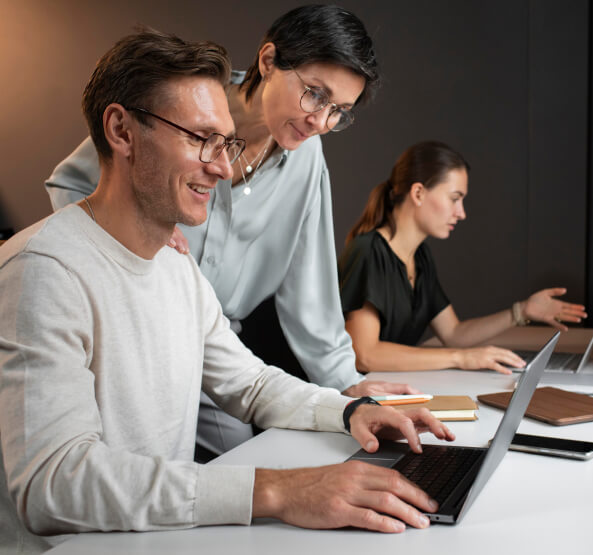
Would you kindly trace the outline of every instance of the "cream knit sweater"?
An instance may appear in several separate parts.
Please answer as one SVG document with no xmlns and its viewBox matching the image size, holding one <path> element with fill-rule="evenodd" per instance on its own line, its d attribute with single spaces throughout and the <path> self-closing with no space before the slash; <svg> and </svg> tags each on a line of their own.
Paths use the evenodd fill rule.
<svg viewBox="0 0 593 555">
<path fill-rule="evenodd" d="M 194 442 L 201 388 L 225 410 L 244 421 L 253 420 L 258 425 L 344 432 L 341 416 L 347 400 L 336 391 L 301 382 L 253 356 L 231 331 L 209 284 L 193 259 L 165 246 L 151 261 L 134 255 L 90 219 L 77 205 L 71 205 L 16 235 L 0 249 L 0 433 L 2 456 L 0 471 L 0 547 L 36 552 L 50 545 L 37 536 L 96 530 L 163 530 L 213 524 L 250 522 L 254 471 L 253 467 L 200 465 L 193 462 Z"/>
</svg>

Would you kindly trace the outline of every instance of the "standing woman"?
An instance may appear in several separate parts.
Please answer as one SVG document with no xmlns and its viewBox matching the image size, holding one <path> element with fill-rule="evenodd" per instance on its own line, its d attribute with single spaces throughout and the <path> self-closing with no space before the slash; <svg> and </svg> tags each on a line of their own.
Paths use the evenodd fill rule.
<svg viewBox="0 0 593 555">
<path fill-rule="evenodd" d="M 350 396 L 413 391 L 405 385 L 366 381 L 357 371 L 350 338 L 345 331 L 338 290 L 329 177 L 319 135 L 345 129 L 354 121 L 353 106 L 370 99 L 379 79 L 372 42 L 360 20 L 348 11 L 327 4 L 296 8 L 276 20 L 263 39 L 252 66 L 245 73 L 235 72 L 227 96 L 238 136 L 247 140 L 247 149 L 234 165 L 233 179 L 220 182 L 210 194 L 207 221 L 199 227 L 181 227 L 171 243 L 183 252 L 187 246 L 215 290 L 224 312 L 237 332 L 241 322 L 263 301 L 274 296 L 277 314 L 286 339 L 309 379 L 318 384 L 335 388 Z M 56 168 L 46 184 L 54 210 L 87 195 L 99 220 L 102 208 L 92 196 L 99 177 L 98 157 L 89 138 Z M 198 443 L 218 455 L 251 436 L 251 428 L 221 412 L 207 397 L 201 404 Z M 163 124 L 150 117 L 149 125 Z M 260 334 L 266 340 L 266 328 Z"/>
<path fill-rule="evenodd" d="M 390 178 L 373 190 L 361 217 L 347 236 L 347 246 L 339 261 L 340 290 L 347 329 L 352 338 L 358 368 L 361 372 L 427 370 L 457 368 L 468 370 L 488 368 L 503 373 L 511 373 L 507 366 L 522 367 L 525 363 L 510 350 L 494 347 L 471 347 L 488 340 L 506 329 L 532 321 L 542 321 L 562 330 L 568 329 L 560 321 L 578 322 L 585 317 L 584 306 L 563 302 L 554 298 L 567 292 L 562 288 L 546 289 L 531 295 L 527 300 L 515 303 L 511 308 L 491 315 L 460 322 L 438 279 L 435 265 L 425 239 L 431 237 L 446 239 L 459 221 L 466 218 L 463 202 L 467 193 L 469 165 L 460 154 L 441 142 L 421 142 L 407 149 L 396 162 Z M 445 348 L 424 348 L 415 346 L 429 325 Z"/>
</svg>

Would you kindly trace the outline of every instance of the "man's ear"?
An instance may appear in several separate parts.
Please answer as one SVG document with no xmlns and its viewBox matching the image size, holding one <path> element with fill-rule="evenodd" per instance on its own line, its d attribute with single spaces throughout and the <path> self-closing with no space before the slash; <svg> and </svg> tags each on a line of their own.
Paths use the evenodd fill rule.
<svg viewBox="0 0 593 555">
<path fill-rule="evenodd" d="M 133 143 L 133 135 L 131 127 L 131 117 L 128 111 L 119 104 L 114 103 L 107 106 L 103 114 L 103 124 L 105 136 L 114 153 L 117 153 L 126 158 L 131 156 Z"/>
<path fill-rule="evenodd" d="M 412 201 L 415 206 L 421 206 L 424 199 L 426 193 L 426 189 L 421 182 L 416 182 L 411 185 L 410 192 L 410 196 Z"/>
<path fill-rule="evenodd" d="M 263 81 L 265 81 L 269 75 L 275 68 L 274 60 L 276 55 L 276 49 L 275 45 L 271 42 L 266 42 L 262 47 L 259 52 L 259 60 L 258 65 L 259 71 Z"/>
</svg>

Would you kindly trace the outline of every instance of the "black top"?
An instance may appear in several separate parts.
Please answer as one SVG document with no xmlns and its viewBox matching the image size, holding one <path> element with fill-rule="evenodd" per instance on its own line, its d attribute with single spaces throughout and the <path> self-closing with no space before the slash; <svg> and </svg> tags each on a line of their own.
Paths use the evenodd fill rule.
<svg viewBox="0 0 593 555">
<path fill-rule="evenodd" d="M 378 231 L 372 231 L 355 237 L 348 245 L 338 260 L 338 266 L 343 314 L 362 308 L 365 302 L 371 303 L 378 310 L 380 321 L 380 340 L 415 346 L 434 317 L 450 304 L 439 282 L 434 261 L 427 245 L 422 242 L 415 254 L 416 276 L 415 286 L 413 289 L 407 277 L 406 266 L 396 255 Z"/>
</svg>

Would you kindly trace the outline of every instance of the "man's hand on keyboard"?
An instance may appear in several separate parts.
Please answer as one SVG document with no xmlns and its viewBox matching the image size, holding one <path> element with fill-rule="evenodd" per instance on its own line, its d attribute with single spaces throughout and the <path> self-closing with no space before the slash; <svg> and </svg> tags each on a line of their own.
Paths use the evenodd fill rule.
<svg viewBox="0 0 593 555">
<path fill-rule="evenodd" d="M 439 439 L 451 441 L 456 438 L 447 426 L 438 420 L 425 408 L 396 409 L 392 407 L 365 404 L 357 407 L 350 418 L 350 424 L 351 434 L 367 452 L 374 452 L 378 449 L 379 443 L 378 438 L 397 440 L 403 438 L 407 440 L 412 450 L 418 453 L 422 451 L 419 434 L 430 431 Z"/>
</svg>

